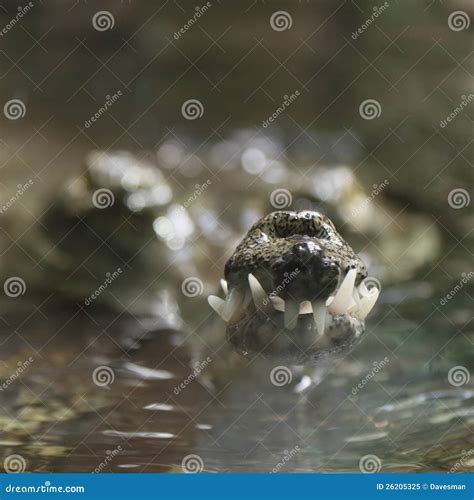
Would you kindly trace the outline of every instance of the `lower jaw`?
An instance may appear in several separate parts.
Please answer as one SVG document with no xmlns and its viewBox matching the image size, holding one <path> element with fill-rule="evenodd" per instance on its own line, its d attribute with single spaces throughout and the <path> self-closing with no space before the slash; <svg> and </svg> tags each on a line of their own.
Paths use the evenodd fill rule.
<svg viewBox="0 0 474 500">
<path fill-rule="evenodd" d="M 257 310 L 248 310 L 238 321 L 229 323 L 226 332 L 228 340 L 241 355 L 257 355 L 277 359 L 294 364 L 305 364 L 316 362 L 322 358 L 343 352 L 357 343 L 364 330 L 364 322 L 348 315 L 331 316 L 322 336 L 315 328 L 313 319 L 311 314 L 300 315 L 296 327 L 290 330 L 285 327 L 284 315 L 276 313 L 269 316 Z"/>
</svg>

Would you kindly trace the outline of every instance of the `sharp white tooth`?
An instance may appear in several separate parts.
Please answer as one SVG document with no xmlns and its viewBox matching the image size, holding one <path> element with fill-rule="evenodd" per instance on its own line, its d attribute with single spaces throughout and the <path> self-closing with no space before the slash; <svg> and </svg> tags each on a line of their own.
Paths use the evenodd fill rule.
<svg viewBox="0 0 474 500">
<path fill-rule="evenodd" d="M 375 287 L 374 287 L 367 291 L 367 295 L 363 294 L 361 298 L 359 310 L 357 311 L 357 315 L 361 320 L 365 319 L 372 309 L 377 301 L 380 291 Z"/>
<path fill-rule="evenodd" d="M 286 311 L 285 310 L 285 300 L 277 296 L 270 296 L 270 300 L 275 310 L 282 312 Z"/>
<path fill-rule="evenodd" d="M 281 312 L 285 312 L 285 304 L 286 304 L 285 300 L 280 297 L 276 296 L 270 296 L 270 300 L 275 310 Z M 311 314 L 312 310 L 311 301 L 304 301 L 299 304 L 299 315 Z"/>
<path fill-rule="evenodd" d="M 222 279 L 221 278 L 220 283 L 221 287 L 226 297 L 228 296 L 228 285 L 226 280 Z"/>
<path fill-rule="evenodd" d="M 293 330 L 296 326 L 299 314 L 299 303 L 290 299 L 285 301 L 285 306 L 284 319 L 285 327 L 290 330 Z"/>
<path fill-rule="evenodd" d="M 243 302 L 244 297 L 242 293 L 234 288 L 230 291 L 228 296 L 225 302 L 224 313 L 224 320 L 229 321 L 235 313 L 241 306 Z"/>
<path fill-rule="evenodd" d="M 356 269 L 351 269 L 346 275 L 337 292 L 330 304 L 329 309 L 330 313 L 335 314 L 345 314 L 354 301 L 352 298 L 352 292 L 354 288 L 355 281 L 357 272 Z"/>
<path fill-rule="evenodd" d="M 306 300 L 301 302 L 299 308 L 299 313 L 300 315 L 311 314 L 313 310 L 312 307 L 311 302 Z"/>
<path fill-rule="evenodd" d="M 313 316 L 315 323 L 316 328 L 319 335 L 322 336 L 324 335 L 326 315 L 326 307 L 324 301 L 316 301 L 312 302 Z"/>
<path fill-rule="evenodd" d="M 360 302 L 361 300 L 357 287 L 354 287 L 354 288 L 352 296 L 353 303 L 352 301 L 351 305 L 348 310 L 348 313 L 355 315 L 356 315 L 360 308 Z"/>
<path fill-rule="evenodd" d="M 211 294 L 208 298 L 208 302 L 209 304 L 216 313 L 225 321 L 226 321 L 224 312 L 225 306 L 225 302 L 222 298 L 212 295 Z"/>
<path fill-rule="evenodd" d="M 272 304 L 269 297 L 260 283 L 254 275 L 250 273 L 248 276 L 248 280 L 254 303 L 256 307 L 268 313 L 272 311 Z"/>
</svg>

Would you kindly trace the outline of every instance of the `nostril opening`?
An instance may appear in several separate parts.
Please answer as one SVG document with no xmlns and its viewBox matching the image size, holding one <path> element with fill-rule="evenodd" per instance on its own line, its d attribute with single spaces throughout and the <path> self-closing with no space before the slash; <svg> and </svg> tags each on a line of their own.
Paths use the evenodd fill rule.
<svg viewBox="0 0 474 500">
<path fill-rule="evenodd" d="M 295 256 L 303 263 L 307 263 L 310 258 L 318 257 L 322 254 L 322 250 L 320 246 L 315 243 L 311 241 L 305 241 L 297 244 L 293 247 L 292 251 Z"/>
</svg>

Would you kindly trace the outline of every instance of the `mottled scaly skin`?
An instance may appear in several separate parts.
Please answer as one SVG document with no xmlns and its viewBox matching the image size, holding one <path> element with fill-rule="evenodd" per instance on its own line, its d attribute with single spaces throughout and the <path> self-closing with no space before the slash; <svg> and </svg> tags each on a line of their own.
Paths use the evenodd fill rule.
<svg viewBox="0 0 474 500">
<path fill-rule="evenodd" d="M 312 211 L 278 211 L 269 214 L 254 224 L 227 263 L 225 267 L 225 275 L 230 288 L 246 286 L 248 273 L 254 274 L 268 292 L 279 289 L 278 295 L 284 299 L 292 298 L 298 301 L 322 299 L 327 299 L 336 288 L 341 278 L 352 268 L 357 269 L 357 284 L 367 276 L 366 268 L 361 260 L 338 233 L 329 218 L 322 214 Z M 285 286 L 278 286 L 285 282 Z"/>
</svg>

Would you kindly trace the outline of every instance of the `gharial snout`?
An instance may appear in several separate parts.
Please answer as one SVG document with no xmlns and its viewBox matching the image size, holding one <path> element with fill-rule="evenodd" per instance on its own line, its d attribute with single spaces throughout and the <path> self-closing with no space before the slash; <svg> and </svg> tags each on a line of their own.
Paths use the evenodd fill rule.
<svg viewBox="0 0 474 500">
<path fill-rule="evenodd" d="M 317 300 L 326 300 L 337 288 L 341 275 L 340 263 L 334 260 L 328 253 L 324 247 L 324 243 L 315 238 L 303 236 L 292 248 L 273 263 L 274 287 L 284 284 L 281 288 L 280 296 L 284 299 L 293 299 L 299 302 L 306 300 L 312 301 Z"/>
</svg>

